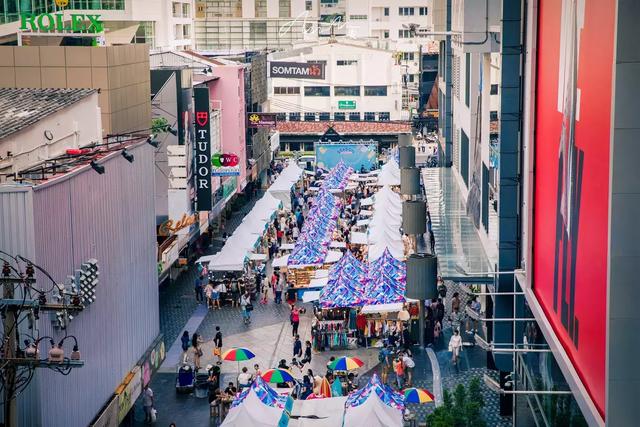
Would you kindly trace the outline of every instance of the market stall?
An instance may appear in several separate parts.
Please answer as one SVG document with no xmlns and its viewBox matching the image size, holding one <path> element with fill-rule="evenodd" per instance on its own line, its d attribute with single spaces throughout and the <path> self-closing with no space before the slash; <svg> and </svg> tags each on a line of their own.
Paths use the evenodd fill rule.
<svg viewBox="0 0 640 427">
<path fill-rule="evenodd" d="M 390 427 L 403 425 L 403 414 L 405 407 L 404 399 L 402 395 L 381 382 L 378 376 L 374 373 L 372 377 L 366 386 L 349 394 L 345 403 L 344 427 L 366 426 L 369 427 Z"/>
<path fill-rule="evenodd" d="M 269 194 L 281 201 L 286 209 L 291 209 L 291 190 L 300 180 L 303 174 L 303 170 L 294 161 L 290 161 L 273 183 L 268 190 L 268 194 Z"/>
<path fill-rule="evenodd" d="M 282 415 L 288 397 L 279 394 L 264 381 L 261 377 L 257 377 L 249 388 L 240 393 L 232 403 L 230 410 L 221 426 L 231 427 L 260 426 L 269 427 L 278 425 Z"/>
</svg>

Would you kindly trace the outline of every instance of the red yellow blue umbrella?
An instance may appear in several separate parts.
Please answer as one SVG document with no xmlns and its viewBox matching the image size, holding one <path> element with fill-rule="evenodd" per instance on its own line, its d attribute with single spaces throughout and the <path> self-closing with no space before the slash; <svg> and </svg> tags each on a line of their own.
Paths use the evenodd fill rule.
<svg viewBox="0 0 640 427">
<path fill-rule="evenodd" d="M 404 397 L 405 403 L 428 403 L 434 401 L 434 396 L 428 391 L 424 389 L 416 388 L 408 388 L 404 390 Z"/>
<path fill-rule="evenodd" d="M 262 374 L 262 378 L 266 381 L 270 383 L 282 383 L 291 382 L 295 381 L 294 377 L 288 370 L 282 369 L 269 369 Z"/>
<path fill-rule="evenodd" d="M 361 360 L 355 357 L 350 357 L 344 356 L 334 360 L 330 365 L 329 363 L 329 368 L 335 371 L 349 371 L 357 369 L 363 366 L 365 364 Z"/>
</svg>

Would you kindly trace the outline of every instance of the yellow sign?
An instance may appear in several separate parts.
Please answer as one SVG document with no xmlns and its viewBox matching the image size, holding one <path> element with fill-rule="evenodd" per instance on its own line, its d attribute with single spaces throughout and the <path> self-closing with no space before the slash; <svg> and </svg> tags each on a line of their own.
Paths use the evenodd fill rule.
<svg viewBox="0 0 640 427">
<path fill-rule="evenodd" d="M 195 17 L 198 18 L 205 18 L 206 16 L 206 3 L 204 2 L 196 2 L 196 10 Z"/>
<path fill-rule="evenodd" d="M 116 390 L 116 394 L 118 395 L 118 424 L 120 424 L 129 411 L 133 406 L 140 395 L 142 391 L 142 379 L 140 366 L 136 366 L 127 376 L 123 382 Z"/>
<path fill-rule="evenodd" d="M 189 227 L 194 224 L 198 221 L 197 215 L 195 214 L 187 216 L 185 213 L 179 221 L 168 220 L 161 224 L 157 233 L 161 236 L 169 236 L 177 232 L 182 229 Z"/>
<path fill-rule="evenodd" d="M 55 3 L 57 7 L 63 8 L 67 6 L 68 6 L 69 0 L 54 0 Z"/>
</svg>

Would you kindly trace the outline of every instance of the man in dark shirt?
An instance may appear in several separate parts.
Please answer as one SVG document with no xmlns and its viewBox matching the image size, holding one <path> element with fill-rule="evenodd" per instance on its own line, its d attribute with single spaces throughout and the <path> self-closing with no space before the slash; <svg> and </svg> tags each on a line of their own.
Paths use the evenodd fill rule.
<svg viewBox="0 0 640 427">
<path fill-rule="evenodd" d="M 216 333 L 214 339 L 214 354 L 217 355 L 218 359 L 217 364 L 222 364 L 221 354 L 222 352 L 222 335 L 219 326 L 216 326 Z"/>
<path fill-rule="evenodd" d="M 293 347 L 293 356 L 294 358 L 298 358 L 302 357 L 302 343 L 300 339 L 299 335 L 296 335 Z"/>
<path fill-rule="evenodd" d="M 237 394 L 237 389 L 234 384 L 233 382 L 230 382 L 227 388 L 226 388 L 224 392 L 228 395 L 231 396 L 235 396 L 236 392 Z"/>
</svg>

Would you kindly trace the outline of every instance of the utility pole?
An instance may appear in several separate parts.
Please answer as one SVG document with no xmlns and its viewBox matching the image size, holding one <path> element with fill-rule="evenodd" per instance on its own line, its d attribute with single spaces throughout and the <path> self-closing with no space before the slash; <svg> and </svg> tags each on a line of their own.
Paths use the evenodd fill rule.
<svg viewBox="0 0 640 427">
<path fill-rule="evenodd" d="M 64 340 L 68 337 L 76 338 L 70 335 L 66 335 L 57 346 L 51 346 L 61 358 L 55 360 L 49 351 L 49 359 L 39 359 L 38 344 L 44 337 L 37 339 L 35 343 L 28 343 L 30 353 L 20 348 L 19 343 L 19 330 L 20 316 L 22 312 L 28 310 L 23 316 L 33 316 L 37 320 L 37 315 L 32 314 L 47 311 L 62 312 L 66 316 L 69 311 L 75 313 L 83 310 L 84 306 L 82 302 L 83 294 L 79 293 L 71 295 L 59 291 L 61 296 L 71 297 L 68 305 L 64 300 L 59 304 L 47 303 L 45 291 L 36 290 L 33 286 L 36 282 L 34 265 L 28 261 L 24 274 L 17 268 L 12 268 L 9 263 L 5 260 L 0 278 L 0 285 L 3 289 L 0 304 L 0 310 L 3 314 L 3 337 L 0 358 L 0 378 L 3 387 L 4 423 L 5 427 L 17 427 L 17 405 L 16 398 L 19 393 L 26 388 L 30 380 L 19 382 L 18 377 L 18 368 L 25 367 L 30 369 L 43 368 L 51 368 L 56 370 L 76 368 L 84 365 L 84 361 L 80 359 L 80 355 L 76 339 L 71 358 L 63 358 L 64 353 L 61 349 Z M 39 297 L 35 299 L 30 299 L 31 291 L 39 293 Z M 18 299 L 15 291 L 20 288 Z M 53 342 L 52 337 L 48 337 Z"/>
</svg>

